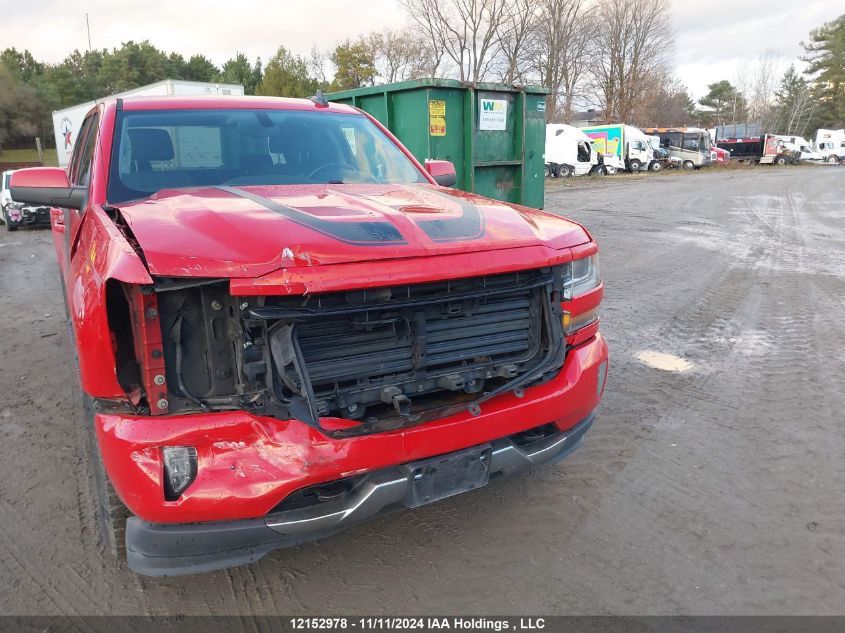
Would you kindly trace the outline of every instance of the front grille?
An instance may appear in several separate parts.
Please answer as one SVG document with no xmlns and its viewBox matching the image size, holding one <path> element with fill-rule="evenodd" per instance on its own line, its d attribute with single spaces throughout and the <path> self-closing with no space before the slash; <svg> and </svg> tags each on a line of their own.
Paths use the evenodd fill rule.
<svg viewBox="0 0 845 633">
<path fill-rule="evenodd" d="M 296 298 L 268 297 L 263 307 L 252 309 L 253 315 L 270 322 L 269 331 L 291 327 L 291 339 L 298 343 L 301 363 L 292 362 L 289 355 L 273 350 L 284 388 L 292 394 L 312 392 L 318 415 L 357 419 L 408 416 L 471 400 L 534 369 L 545 360 L 554 334 L 548 330 L 554 271 L 549 268 L 443 282 L 318 295 Z"/>
</svg>

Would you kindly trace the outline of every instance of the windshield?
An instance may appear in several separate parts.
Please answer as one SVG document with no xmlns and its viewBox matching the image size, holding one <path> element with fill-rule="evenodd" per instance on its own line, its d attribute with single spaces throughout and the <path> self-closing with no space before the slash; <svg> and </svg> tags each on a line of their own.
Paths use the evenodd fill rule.
<svg viewBox="0 0 845 633">
<path fill-rule="evenodd" d="M 122 111 L 117 116 L 108 189 L 108 201 L 114 203 L 145 197 L 164 189 L 229 185 L 388 183 L 423 183 L 428 181 L 403 152 L 364 115 L 306 111 L 260 109 Z"/>
</svg>

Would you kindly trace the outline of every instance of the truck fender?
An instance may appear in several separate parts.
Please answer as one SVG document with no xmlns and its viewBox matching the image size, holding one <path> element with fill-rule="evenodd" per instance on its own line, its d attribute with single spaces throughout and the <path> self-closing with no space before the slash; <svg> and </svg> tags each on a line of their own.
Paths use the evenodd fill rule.
<svg viewBox="0 0 845 633">
<path fill-rule="evenodd" d="M 152 279 L 143 261 L 124 234 L 102 208 L 96 205 L 88 208 L 82 220 L 72 248 L 70 264 L 65 277 L 69 315 L 76 339 L 81 385 L 86 393 L 96 398 L 126 398 L 126 393 L 117 381 L 115 357 L 109 322 L 106 292 L 108 281 L 114 280 L 130 284 L 152 284 Z"/>
</svg>

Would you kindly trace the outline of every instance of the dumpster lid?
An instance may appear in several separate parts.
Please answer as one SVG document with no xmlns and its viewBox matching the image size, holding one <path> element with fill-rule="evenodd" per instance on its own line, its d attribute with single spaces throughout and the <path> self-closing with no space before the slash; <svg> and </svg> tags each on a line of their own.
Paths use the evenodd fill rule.
<svg viewBox="0 0 845 633">
<path fill-rule="evenodd" d="M 509 92 L 513 93 L 524 92 L 534 94 L 549 94 L 549 89 L 543 86 L 531 85 L 515 85 L 499 83 L 480 82 L 476 83 L 459 81 L 454 79 L 434 78 L 423 78 L 419 79 L 334 92 L 325 94 L 327 99 L 342 99 L 391 92 L 396 92 L 432 88 L 472 89 L 486 91 Z"/>
</svg>

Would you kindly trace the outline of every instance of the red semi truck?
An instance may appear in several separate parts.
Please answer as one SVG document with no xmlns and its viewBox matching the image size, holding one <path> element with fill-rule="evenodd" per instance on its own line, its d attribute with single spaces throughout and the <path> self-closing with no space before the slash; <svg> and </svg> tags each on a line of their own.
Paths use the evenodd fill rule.
<svg viewBox="0 0 845 633">
<path fill-rule="evenodd" d="M 118 99 L 96 105 L 84 120 L 67 171 L 50 167 L 22 170 L 11 176 L 14 199 L 48 206 L 91 436 L 103 539 L 137 572 L 152 575 L 196 573 L 254 561 L 274 549 L 318 538 L 395 508 L 412 508 L 488 484 L 492 478 L 562 458 L 575 448 L 591 424 L 606 381 L 608 349 L 598 329 L 602 289 L 596 243 L 582 226 L 555 215 L 454 190 L 454 166 L 439 160 L 422 165 L 376 120 L 356 108 L 328 103 L 319 96 L 310 100 L 228 97 Z"/>
</svg>

